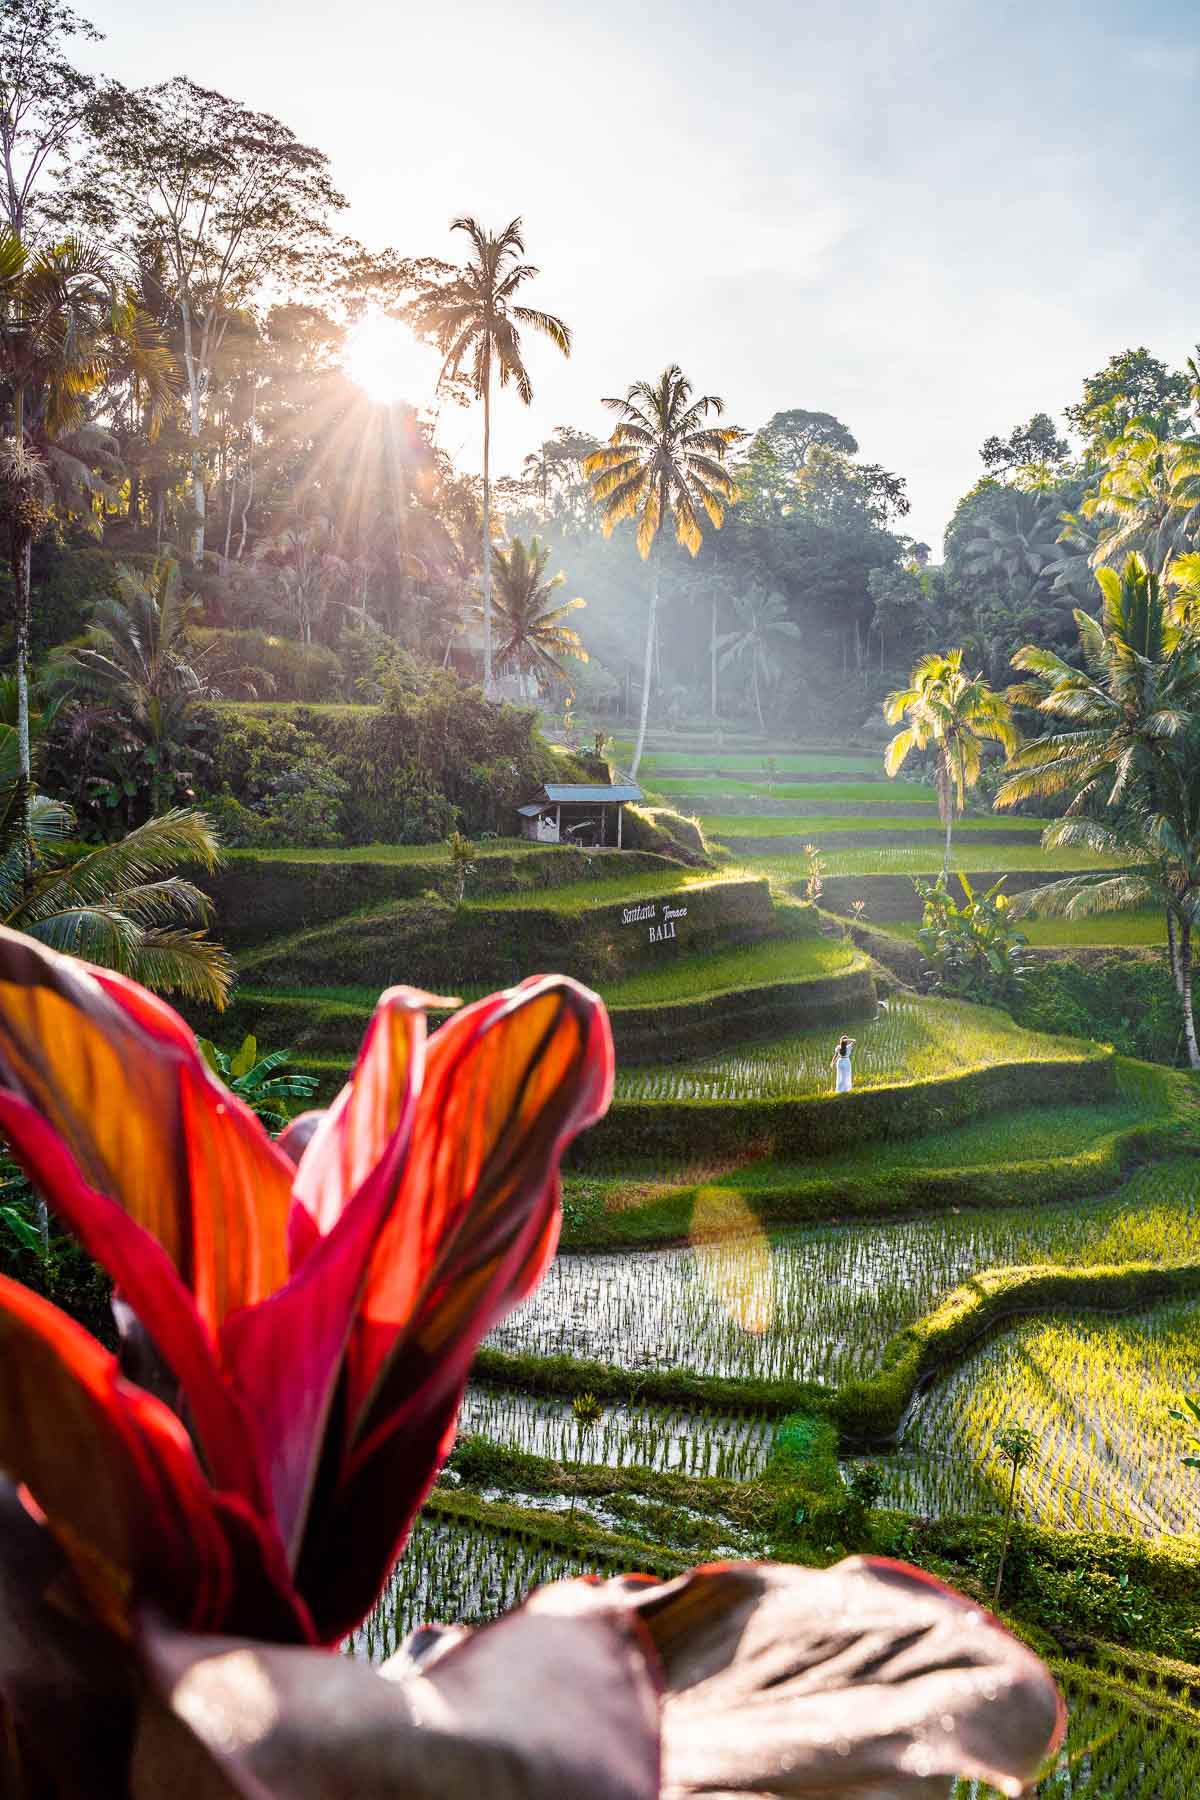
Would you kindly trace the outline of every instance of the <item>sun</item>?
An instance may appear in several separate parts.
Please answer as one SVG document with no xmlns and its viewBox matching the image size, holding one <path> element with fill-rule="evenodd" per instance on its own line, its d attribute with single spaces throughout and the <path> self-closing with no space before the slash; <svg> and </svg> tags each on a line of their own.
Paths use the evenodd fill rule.
<svg viewBox="0 0 1200 1800">
<path fill-rule="evenodd" d="M 419 342 L 403 324 L 381 313 L 370 313 L 351 327 L 346 340 L 345 370 L 373 403 L 386 406 L 404 402 L 419 409 L 432 401 L 440 368 L 440 358 L 432 346 Z"/>
</svg>

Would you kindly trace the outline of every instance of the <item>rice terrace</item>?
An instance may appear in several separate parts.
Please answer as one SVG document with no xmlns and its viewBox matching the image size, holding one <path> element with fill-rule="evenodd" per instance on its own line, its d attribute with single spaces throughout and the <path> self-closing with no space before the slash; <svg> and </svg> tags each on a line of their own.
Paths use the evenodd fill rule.
<svg viewBox="0 0 1200 1800">
<path fill-rule="evenodd" d="M 343 1800 L 816 1800 L 1192 1800 L 1200 1791 L 1200 424 L 1194 185 L 1161 122 L 1190 116 L 1200 35 L 1178 6 L 1017 9 L 751 6 L 585 18 L 461 0 L 418 22 L 403 9 L 227 8 L 209 32 L 170 0 L 148 34 L 116 0 L 4 0 L 0 34 L 0 1795 L 39 1800 Z"/>
</svg>

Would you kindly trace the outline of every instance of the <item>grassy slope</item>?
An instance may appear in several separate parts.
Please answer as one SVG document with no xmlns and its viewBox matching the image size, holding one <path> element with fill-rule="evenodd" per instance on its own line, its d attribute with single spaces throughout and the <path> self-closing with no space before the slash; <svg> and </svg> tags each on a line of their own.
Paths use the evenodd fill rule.
<svg viewBox="0 0 1200 1800">
<path fill-rule="evenodd" d="M 700 823 L 705 835 L 733 842 L 740 838 L 802 837 L 807 833 L 823 833 L 877 831 L 883 836 L 895 829 L 936 833 L 940 842 L 945 830 L 932 808 L 928 817 L 899 815 L 878 810 L 870 813 L 829 815 L 796 813 L 792 816 L 713 814 L 701 814 Z M 967 817 L 956 822 L 955 835 L 982 833 L 1027 834 L 1040 830 L 1040 821 L 987 815 Z"/>
</svg>

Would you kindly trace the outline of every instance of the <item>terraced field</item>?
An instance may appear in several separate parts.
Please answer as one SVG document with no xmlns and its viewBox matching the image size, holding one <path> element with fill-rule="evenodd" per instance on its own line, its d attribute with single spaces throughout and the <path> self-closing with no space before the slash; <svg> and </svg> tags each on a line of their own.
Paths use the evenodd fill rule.
<svg viewBox="0 0 1200 1800">
<path fill-rule="evenodd" d="M 247 980 L 230 1027 L 296 1046 L 331 1091 L 348 1065 L 378 986 L 457 967 L 454 989 L 469 998 L 548 960 L 592 980 L 610 1005 L 618 1049 L 617 1102 L 566 1171 L 564 1248 L 539 1291 L 490 1336 L 463 1409 L 459 1446 L 380 1604 L 349 1647 L 378 1659 L 424 1619 L 487 1619 L 547 1578 L 640 1567 L 662 1574 L 712 1556 L 768 1553 L 826 1561 L 863 1545 L 922 1560 L 985 1600 L 1002 1491 L 996 1432 L 1021 1422 L 1039 1439 L 1019 1494 L 1026 1559 L 1053 1561 L 1068 1529 L 1092 1529 L 1116 1602 L 1096 1625 L 1100 1577 L 1046 1577 L 1056 1614 L 1032 1577 L 1000 1602 L 1038 1629 L 1096 1642 L 1056 1665 L 1073 1710 L 1067 1747 L 1036 1789 L 1047 1800 L 1176 1800 L 1200 1786 L 1200 1478 L 1180 1467 L 1181 1438 L 1168 1413 L 1200 1369 L 1200 1089 L 1186 1074 L 1120 1061 L 1093 1045 L 1021 1032 L 1004 1013 L 908 994 L 797 900 L 809 870 L 804 844 L 820 843 L 830 912 L 845 915 L 858 895 L 903 940 L 910 874 L 935 872 L 941 833 L 927 785 L 880 781 L 878 757 L 830 748 L 706 750 L 662 743 L 642 765 L 650 797 L 700 812 L 720 851 L 722 878 L 648 858 L 592 866 L 572 852 L 540 862 L 515 845 L 489 848 L 465 907 L 429 901 L 445 861 L 436 850 L 359 852 L 284 876 L 275 858 L 240 858 L 236 890 L 248 928 Z M 956 833 L 955 863 L 976 873 L 1010 871 L 1011 890 L 1092 858 L 1042 855 L 1035 822 L 979 814 Z M 881 1468 L 885 1489 L 865 1540 L 842 1521 L 848 1480 L 864 1456 Z M 697 935 L 635 942 L 639 906 L 687 905 Z M 843 1023 L 860 1040 L 850 1101 L 829 1094 L 832 1040 Z M 256 865 L 289 891 L 286 931 L 255 898 Z M 1135 915 L 1095 942 L 1153 942 L 1153 921 Z M 1037 921 L 1030 936 L 1067 944 L 1086 940 Z"/>
</svg>

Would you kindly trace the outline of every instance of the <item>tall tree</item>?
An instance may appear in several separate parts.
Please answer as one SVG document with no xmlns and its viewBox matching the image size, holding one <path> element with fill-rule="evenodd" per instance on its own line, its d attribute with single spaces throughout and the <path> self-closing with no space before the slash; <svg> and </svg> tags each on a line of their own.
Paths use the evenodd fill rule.
<svg viewBox="0 0 1200 1800">
<path fill-rule="evenodd" d="M 996 435 L 989 436 L 981 446 L 980 456 L 989 474 L 1003 476 L 1021 470 L 1057 471 L 1070 459 L 1070 445 L 1066 439 L 1060 437 L 1050 415 L 1043 412 L 1035 414 L 1025 425 L 1017 425 L 1006 439 Z"/>
<path fill-rule="evenodd" d="M 539 271 L 524 261 L 525 251 L 521 217 L 514 218 L 499 234 L 487 233 L 472 216 L 455 218 L 450 229 L 465 232 L 474 252 L 463 266 L 415 295 L 409 313 L 418 329 L 428 333 L 444 356 L 441 381 L 459 377 L 467 366 L 471 393 L 483 404 L 483 508 L 482 575 L 484 636 L 484 688 L 490 693 L 493 683 L 492 529 L 490 458 L 492 382 L 495 373 L 502 388 L 511 384 L 524 404 L 530 405 L 534 391 L 524 361 L 520 331 L 523 327 L 549 339 L 567 357 L 571 350 L 571 329 L 557 316 L 520 304 L 515 296 Z"/>
<path fill-rule="evenodd" d="M 98 224 L 144 250 L 158 246 L 165 261 L 171 301 L 178 310 L 187 399 L 193 512 L 192 557 L 198 563 L 205 552 L 207 489 L 202 442 L 215 360 L 233 316 L 256 301 L 268 286 L 276 290 L 317 285 L 334 249 L 330 218 L 346 204 L 328 175 L 328 159 L 271 115 L 255 111 L 183 76 L 147 89 L 111 92 L 91 110 L 103 154 L 95 178 L 80 192 L 80 203 Z"/>
<path fill-rule="evenodd" d="M 96 82 L 75 68 L 65 50 L 72 38 L 97 41 L 104 35 L 59 0 L 6 0 L 0 11 L 0 154 L 3 158 L 3 186 L 0 199 L 6 224 L 20 238 L 30 240 L 36 216 L 38 187 L 65 162 L 96 92 Z"/>
<path fill-rule="evenodd" d="M 116 361 L 135 368 L 153 409 L 170 398 L 174 367 L 151 322 L 127 299 L 94 249 L 76 238 L 30 254 L 13 231 L 0 229 L 0 377 L 6 390 L 5 436 L 0 441 L 0 512 L 7 524 L 16 604 L 17 728 L 22 780 L 27 792 L 30 775 L 28 668 L 31 619 L 31 548 L 56 508 L 91 518 L 91 499 L 98 485 L 95 471 L 115 468 L 116 443 L 88 420 L 87 403 Z"/>
<path fill-rule="evenodd" d="M 583 465 L 599 507 L 606 537 L 625 518 L 637 517 L 636 549 L 647 560 L 666 520 L 673 522 L 677 542 L 694 557 L 702 546 L 701 510 L 719 531 L 726 508 L 737 499 L 736 479 L 724 460 L 730 447 L 746 435 L 740 428 L 707 423 L 724 411 L 724 402 L 713 394 L 693 400 L 691 386 L 677 365 L 669 365 L 656 383 L 634 382 L 624 398 L 605 398 L 604 405 L 621 415 L 608 443 L 586 458 Z M 645 747 L 661 570 L 661 553 L 656 558 L 648 612 L 640 718 L 632 772 L 636 776 Z"/>
<path fill-rule="evenodd" d="M 1176 429 L 1189 396 L 1188 376 L 1171 370 L 1143 346 L 1113 355 L 1105 367 L 1084 381 L 1081 402 L 1065 409 L 1065 416 L 1094 455 L 1136 421 L 1152 424 L 1167 435 Z"/>
<path fill-rule="evenodd" d="M 752 695 L 761 730 L 766 731 L 761 694 L 762 685 L 771 681 L 777 672 L 779 651 L 783 641 L 802 639 L 801 627 L 788 617 L 786 600 L 780 593 L 765 593 L 761 588 L 752 587 L 733 596 L 733 606 L 738 621 L 735 629 L 719 637 L 720 667 L 724 669 L 738 663 L 748 665 Z"/>
<path fill-rule="evenodd" d="M 1115 564 L 1135 549 L 1143 554 L 1151 570 L 1162 574 L 1176 553 L 1190 551 L 1200 535 L 1200 436 L 1178 434 L 1157 421 L 1131 423 L 1119 438 L 1110 440 L 1096 489 L 1083 500 L 1080 512 L 1099 526 L 1092 562 Z"/>
<path fill-rule="evenodd" d="M 1174 599 L 1140 556 L 1131 555 L 1120 573 L 1108 567 L 1096 572 L 1103 604 L 1099 620 L 1080 610 L 1076 614 L 1083 668 L 1074 667 L 1048 651 L 1027 645 L 1012 661 L 1031 678 L 1010 691 L 1011 702 L 1032 708 L 1048 721 L 1045 731 L 1015 752 L 995 803 L 1000 808 L 1037 796 L 1072 795 L 1066 816 L 1046 829 L 1045 844 L 1088 848 L 1116 864 L 1132 865 L 1117 875 L 1073 877 L 1037 891 L 1037 906 L 1074 916 L 1157 901 L 1166 913 L 1170 958 L 1192 1067 L 1200 1067 L 1191 1001 L 1193 935 L 1200 918 L 1200 646 L 1191 626 L 1184 592 Z"/>
<path fill-rule="evenodd" d="M 884 765 L 889 776 L 894 777 L 912 750 L 935 750 L 935 782 L 940 816 L 945 826 L 943 884 L 949 877 L 953 819 L 964 810 L 966 793 L 979 780 L 985 743 L 995 742 L 1010 755 L 1017 749 L 1018 736 L 1006 698 L 992 691 L 981 678 L 968 676 L 962 669 L 963 652 L 959 649 L 923 657 L 914 668 L 909 688 L 890 693 L 883 707 L 888 724 L 906 721 L 887 746 Z"/>
<path fill-rule="evenodd" d="M 562 571 L 547 579 L 546 572 L 551 551 L 534 536 L 527 545 L 516 537 L 507 551 L 497 550 L 494 603 L 501 641 L 496 659 L 500 664 L 511 658 L 524 667 L 543 666 L 568 681 L 569 676 L 560 659 L 566 655 L 586 664 L 589 659 L 578 633 L 565 623 L 570 614 L 587 606 L 579 596 L 562 602 L 556 597 L 567 578 Z"/>
</svg>

